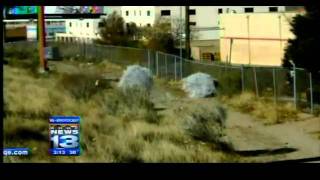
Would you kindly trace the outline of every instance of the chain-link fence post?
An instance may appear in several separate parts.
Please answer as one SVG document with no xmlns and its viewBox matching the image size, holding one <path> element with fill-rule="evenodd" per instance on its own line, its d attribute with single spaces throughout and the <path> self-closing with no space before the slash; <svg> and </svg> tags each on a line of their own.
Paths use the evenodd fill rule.
<svg viewBox="0 0 320 180">
<path fill-rule="evenodd" d="M 168 54 L 164 54 L 165 56 L 165 67 L 166 77 L 167 80 L 168 76 L 168 67 L 167 64 L 168 66 L 167 59 Z"/>
<path fill-rule="evenodd" d="M 157 50 L 156 52 L 156 75 L 158 78 L 159 74 L 159 62 L 158 64 L 159 60 L 158 61 L 159 57 L 158 58 L 159 55 Z"/>
<path fill-rule="evenodd" d="M 310 88 L 310 103 L 311 113 L 313 114 L 314 113 L 313 100 L 313 93 L 312 78 L 312 74 L 313 73 L 309 72 L 309 76 Z"/>
<path fill-rule="evenodd" d="M 177 81 L 177 70 L 176 61 L 177 57 L 175 55 L 174 60 L 174 71 L 175 77 L 175 81 Z"/>
<path fill-rule="evenodd" d="M 273 68 L 273 88 L 274 94 L 273 92 L 274 96 L 274 104 L 277 105 L 277 98 L 276 83 L 276 75 L 275 68 Z"/>
<path fill-rule="evenodd" d="M 276 71 L 274 67 L 273 70 L 273 84 L 274 98 L 274 103 L 276 114 L 276 120 L 278 120 L 278 114 L 277 99 L 278 99 L 277 96 L 277 90 L 276 83 L 277 85 L 276 78 Z"/>
<path fill-rule="evenodd" d="M 241 81 L 242 89 L 242 93 L 244 93 L 244 88 L 245 90 L 244 83 L 244 68 L 242 64 L 241 66 Z"/>
<path fill-rule="evenodd" d="M 150 57 L 150 50 L 148 48 L 147 52 L 148 58 L 148 68 L 151 72 L 151 70 L 150 63 L 151 65 L 150 60 L 151 62 Z"/>
<path fill-rule="evenodd" d="M 180 79 L 184 78 L 183 77 L 183 76 L 182 72 L 183 74 L 182 66 L 183 68 L 182 62 L 183 64 L 183 59 L 184 58 L 180 57 Z"/>
<path fill-rule="evenodd" d="M 259 92 L 258 87 L 257 76 L 255 67 L 253 67 L 254 76 L 255 88 L 256 92 L 256 96 L 259 97 Z"/>
<path fill-rule="evenodd" d="M 290 75 L 293 76 L 293 90 L 294 102 L 295 108 L 297 111 L 297 96 L 296 92 L 297 94 L 296 89 L 296 67 L 295 63 L 291 60 L 289 60 L 289 62 L 293 67 L 293 71 L 290 72 Z"/>
</svg>

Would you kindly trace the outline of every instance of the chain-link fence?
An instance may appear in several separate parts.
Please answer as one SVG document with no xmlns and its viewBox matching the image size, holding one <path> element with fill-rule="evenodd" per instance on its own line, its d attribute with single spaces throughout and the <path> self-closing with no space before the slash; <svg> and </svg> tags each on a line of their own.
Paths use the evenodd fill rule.
<svg viewBox="0 0 320 180">
<path fill-rule="evenodd" d="M 275 103 L 280 102 L 293 102 L 299 109 L 313 113 L 319 109 L 320 103 L 320 87 L 319 83 L 313 75 L 305 70 L 300 68 L 290 69 L 279 67 L 265 67 L 238 65 L 222 64 L 210 62 L 203 62 L 195 60 L 188 60 L 175 55 L 165 53 L 151 50 L 126 47 L 121 47 L 106 45 L 75 43 L 48 42 L 48 46 L 57 48 L 61 59 L 72 58 L 95 60 L 106 60 L 120 65 L 124 67 L 133 64 L 137 64 L 149 68 L 156 77 L 172 80 L 179 80 L 187 76 L 197 72 L 203 72 L 211 75 L 219 82 L 218 90 L 219 94 L 232 95 L 244 92 L 251 92 L 255 93 L 257 97 L 261 97 L 273 99 Z M 36 42 L 19 42 L 17 43 L 6 43 L 4 48 L 14 48 L 19 51 L 21 51 L 32 48 L 37 48 Z M 6 54 L 6 50 L 3 52 Z"/>
</svg>

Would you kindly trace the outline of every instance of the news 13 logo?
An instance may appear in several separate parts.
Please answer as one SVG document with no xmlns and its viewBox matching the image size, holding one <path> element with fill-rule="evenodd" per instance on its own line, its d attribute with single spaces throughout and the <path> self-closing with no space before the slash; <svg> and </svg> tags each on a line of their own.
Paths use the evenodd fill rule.
<svg viewBox="0 0 320 180">
<path fill-rule="evenodd" d="M 51 117 L 50 118 L 49 124 L 50 142 L 50 154 L 53 155 L 62 155 L 69 156 L 80 155 L 80 117 L 78 116 L 53 116 Z"/>
</svg>

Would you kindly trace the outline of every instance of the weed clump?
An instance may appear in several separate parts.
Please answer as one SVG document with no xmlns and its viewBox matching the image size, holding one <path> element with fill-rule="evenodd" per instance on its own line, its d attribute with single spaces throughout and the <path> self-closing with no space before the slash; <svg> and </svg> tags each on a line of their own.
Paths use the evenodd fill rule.
<svg viewBox="0 0 320 180">
<path fill-rule="evenodd" d="M 282 123 L 289 121 L 293 121 L 298 120 L 298 111 L 297 111 L 292 103 L 288 103 L 279 102 L 276 106 L 272 100 L 264 98 L 257 98 L 254 94 L 247 92 L 245 92 L 238 96 L 234 96 L 230 98 L 223 99 L 224 102 L 230 106 L 244 113 L 248 113 L 262 120 L 264 124 L 268 125 Z"/>
<path fill-rule="evenodd" d="M 153 103 L 150 100 L 150 96 L 148 92 L 137 88 L 130 88 L 125 91 L 121 90 L 122 89 L 117 89 L 110 93 L 105 97 L 104 105 L 108 114 L 115 116 L 119 116 L 128 121 L 136 119 L 144 120 L 149 123 L 159 123 L 160 118 L 159 117 Z"/>
<path fill-rule="evenodd" d="M 92 96 L 96 94 L 102 90 L 109 88 L 110 86 L 109 84 L 105 84 L 102 86 L 98 86 L 97 87 L 96 82 L 99 78 L 99 76 L 95 74 L 91 73 L 78 73 L 74 74 L 63 74 L 58 84 L 64 88 L 66 90 L 70 92 L 70 93 L 75 99 L 80 100 L 80 99 L 87 100 L 91 98 Z"/>
<path fill-rule="evenodd" d="M 184 128 L 187 134 L 196 140 L 212 143 L 217 147 L 221 148 L 229 146 L 226 140 L 226 111 L 222 106 L 216 105 L 211 107 L 201 106 L 198 107 L 190 113 L 187 117 L 185 121 Z"/>
</svg>

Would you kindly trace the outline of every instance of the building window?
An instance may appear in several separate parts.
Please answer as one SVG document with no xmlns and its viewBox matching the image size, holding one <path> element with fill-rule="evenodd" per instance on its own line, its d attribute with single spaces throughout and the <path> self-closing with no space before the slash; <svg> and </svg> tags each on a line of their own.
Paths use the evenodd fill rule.
<svg viewBox="0 0 320 180">
<path fill-rule="evenodd" d="M 218 9 L 218 14 L 222 14 L 223 13 L 223 9 L 221 8 Z"/>
<path fill-rule="evenodd" d="M 189 22 L 190 25 L 195 26 L 196 24 L 196 22 Z"/>
<path fill-rule="evenodd" d="M 269 12 L 278 12 L 278 7 L 269 7 Z"/>
<path fill-rule="evenodd" d="M 151 24 L 149 23 L 148 22 L 147 27 L 151 27 Z"/>
<path fill-rule="evenodd" d="M 170 16 L 170 10 L 161 10 L 161 16 Z"/>
<path fill-rule="evenodd" d="M 129 11 L 126 11 L 126 16 L 129 16 Z"/>
<path fill-rule="evenodd" d="M 134 16 L 136 16 L 136 10 L 134 10 Z"/>
<path fill-rule="evenodd" d="M 71 23 L 70 21 L 69 26 L 72 27 L 72 22 Z"/>
<path fill-rule="evenodd" d="M 254 8 L 244 8 L 245 13 L 250 13 L 254 12 Z"/>
<path fill-rule="evenodd" d="M 139 14 L 141 17 L 141 11 L 140 9 Z"/>
<path fill-rule="evenodd" d="M 150 16 L 151 12 L 150 14 L 150 10 L 147 11 L 147 16 Z"/>
<path fill-rule="evenodd" d="M 89 28 L 89 23 L 87 22 L 86 26 L 87 24 L 87 28 Z"/>
<path fill-rule="evenodd" d="M 194 9 L 190 9 L 189 11 L 189 15 L 195 15 L 196 14 L 196 10 Z"/>
<path fill-rule="evenodd" d="M 104 26 L 104 23 L 103 22 L 99 22 L 98 25 L 99 29 L 100 28 Z"/>
</svg>

